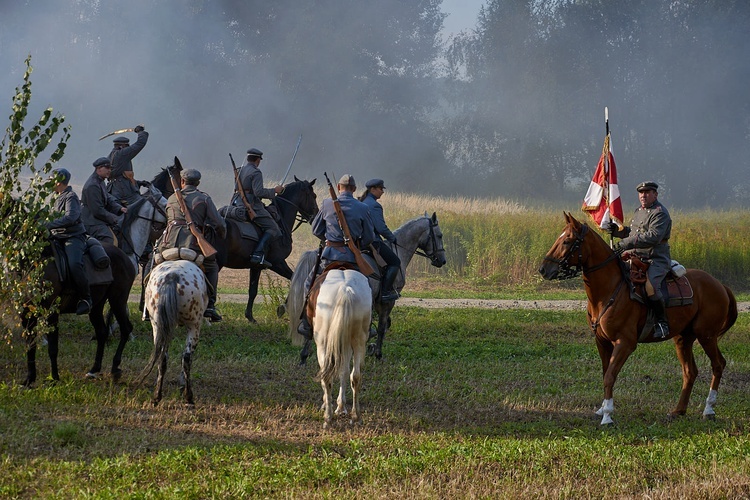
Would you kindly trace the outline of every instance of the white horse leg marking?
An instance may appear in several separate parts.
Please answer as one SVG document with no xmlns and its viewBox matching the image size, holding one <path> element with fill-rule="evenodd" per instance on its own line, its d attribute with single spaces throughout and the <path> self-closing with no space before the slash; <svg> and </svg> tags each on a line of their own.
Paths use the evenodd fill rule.
<svg viewBox="0 0 750 500">
<path fill-rule="evenodd" d="M 717 399 L 718 391 L 710 388 L 709 394 L 706 400 L 705 404 L 705 408 L 703 412 L 703 417 L 708 417 L 715 416 L 715 412 L 713 407 L 716 403 Z"/>
<path fill-rule="evenodd" d="M 608 425 L 613 423 L 611 416 L 614 411 L 614 406 L 613 399 L 604 399 L 601 406 L 596 412 L 597 415 L 602 416 L 602 420 L 600 425 Z"/>
</svg>

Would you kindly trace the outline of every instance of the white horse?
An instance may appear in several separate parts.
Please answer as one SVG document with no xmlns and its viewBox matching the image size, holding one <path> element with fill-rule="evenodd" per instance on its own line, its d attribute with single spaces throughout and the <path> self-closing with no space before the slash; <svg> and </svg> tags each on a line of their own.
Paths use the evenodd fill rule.
<svg viewBox="0 0 750 500">
<path fill-rule="evenodd" d="M 445 251 L 443 245 L 443 236 L 435 213 L 430 216 L 426 214 L 408 221 L 394 231 L 397 243 L 394 249 L 401 261 L 401 269 L 393 286 L 400 292 L 405 287 L 406 270 L 414 255 L 420 255 L 428 258 L 434 267 L 442 267 L 446 262 Z M 304 363 L 309 351 L 309 344 L 297 331 L 304 302 L 304 284 L 317 259 L 317 251 L 311 250 L 304 253 L 297 264 L 291 280 L 289 293 L 284 308 L 289 314 L 290 319 L 289 332 L 293 345 L 304 345 L 301 355 L 301 362 Z M 378 316 L 377 341 L 371 347 L 371 353 L 378 358 L 382 358 L 382 345 L 385 334 L 390 326 L 390 314 L 395 302 L 380 302 L 380 280 L 370 279 L 375 312 Z M 370 260 L 373 270 L 378 267 Z"/>
<path fill-rule="evenodd" d="M 166 226 L 166 209 L 167 201 L 156 187 L 147 183 L 147 193 L 130 206 L 122 227 L 122 232 L 118 237 L 118 244 L 129 257 L 137 272 L 139 260 L 149 244 L 154 242 L 161 234 Z M 145 271 L 142 275 L 148 274 Z"/>
<path fill-rule="evenodd" d="M 146 290 L 146 306 L 150 315 L 153 333 L 154 347 L 148 363 L 136 380 L 138 386 L 150 373 L 158 362 L 158 374 L 153 396 L 152 403 L 157 406 L 162 397 L 162 385 L 167 366 L 167 354 L 177 326 L 185 326 L 187 331 L 186 346 L 182 356 L 182 369 L 181 378 L 183 399 L 187 405 L 194 405 L 194 400 L 190 378 L 191 358 L 198 344 L 203 315 L 208 303 L 207 282 L 204 274 L 198 266 L 192 262 L 184 260 L 164 261 L 151 271 Z"/>
<path fill-rule="evenodd" d="M 320 368 L 316 378 L 321 384 L 323 391 L 324 429 L 331 426 L 334 412 L 332 394 L 332 385 L 335 378 L 339 378 L 340 385 L 335 414 L 347 415 L 346 400 L 346 375 L 351 364 L 350 382 L 352 391 L 352 400 L 351 423 L 359 421 L 360 415 L 359 390 L 361 382 L 361 367 L 365 357 L 367 341 L 371 319 L 372 297 L 367 278 L 358 271 L 350 269 L 331 269 L 322 278 L 313 288 L 315 297 L 310 299 L 314 313 L 312 320 L 314 338 L 317 348 L 317 356 Z"/>
</svg>

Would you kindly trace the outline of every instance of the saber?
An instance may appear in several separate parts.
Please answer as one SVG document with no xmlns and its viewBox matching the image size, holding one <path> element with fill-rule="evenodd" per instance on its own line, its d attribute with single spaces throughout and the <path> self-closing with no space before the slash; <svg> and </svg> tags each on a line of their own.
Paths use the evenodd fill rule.
<svg viewBox="0 0 750 500">
<path fill-rule="evenodd" d="M 103 136 L 98 139 L 100 141 L 104 139 L 113 135 L 120 134 L 128 132 L 133 132 L 135 127 L 131 128 L 127 128 L 114 131 L 107 134 Z M 142 126 L 144 125 L 140 125 L 138 126 Z"/>
<path fill-rule="evenodd" d="M 290 171 L 299 149 L 301 142 L 302 138 L 302 134 L 300 134 L 298 140 L 294 153 L 286 172 L 280 184 L 283 186 L 286 179 Z"/>
</svg>

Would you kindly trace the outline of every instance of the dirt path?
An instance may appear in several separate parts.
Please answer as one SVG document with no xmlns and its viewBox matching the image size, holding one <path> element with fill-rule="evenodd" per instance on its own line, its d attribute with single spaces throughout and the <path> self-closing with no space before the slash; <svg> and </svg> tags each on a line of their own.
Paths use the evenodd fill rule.
<svg viewBox="0 0 750 500">
<path fill-rule="evenodd" d="M 504 300 L 498 299 L 429 299 L 404 297 L 398 300 L 397 305 L 420 307 L 431 309 L 456 308 L 477 308 L 506 310 L 511 309 L 529 309 L 575 311 L 586 311 L 586 301 L 580 300 L 516 300 L 508 299 Z M 243 303 L 247 302 L 247 296 L 240 294 L 219 294 L 218 302 Z M 739 302 L 738 307 L 738 312 L 750 312 L 750 302 Z M 130 295 L 130 301 L 136 303 L 139 299 L 138 295 Z M 261 302 L 263 297 L 258 297 L 256 301 Z"/>
</svg>

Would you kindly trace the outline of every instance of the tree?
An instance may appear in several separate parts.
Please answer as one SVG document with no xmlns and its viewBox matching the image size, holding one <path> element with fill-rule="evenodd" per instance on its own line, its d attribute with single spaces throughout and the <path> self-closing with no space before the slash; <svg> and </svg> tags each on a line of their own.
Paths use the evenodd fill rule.
<svg viewBox="0 0 750 500">
<path fill-rule="evenodd" d="M 19 327 L 23 314 L 34 314 L 44 319 L 56 306 L 45 308 L 41 303 L 50 295 L 49 283 L 42 279 L 45 262 L 42 253 L 47 244 L 45 222 L 53 218 L 53 208 L 48 200 L 56 181 L 50 175 L 53 165 L 63 157 L 70 134 L 62 115 L 53 114 L 53 108 L 47 108 L 37 122 L 27 130 L 25 124 L 31 99 L 31 55 L 25 60 L 26 68 L 23 85 L 15 90 L 10 121 L 0 145 L 0 240 L 0 257 L 4 272 L 0 273 L 0 312 L 6 323 L 5 340 L 10 341 L 10 328 Z M 54 140 L 58 141 L 49 158 L 40 165 L 38 159 Z M 36 334 L 47 327 L 43 319 L 38 325 Z"/>
</svg>

